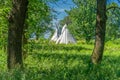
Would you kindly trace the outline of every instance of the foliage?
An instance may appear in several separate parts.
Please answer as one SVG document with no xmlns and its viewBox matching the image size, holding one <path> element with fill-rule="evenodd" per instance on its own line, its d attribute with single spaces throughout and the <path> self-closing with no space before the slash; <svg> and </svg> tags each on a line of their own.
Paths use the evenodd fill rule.
<svg viewBox="0 0 120 80">
<path fill-rule="evenodd" d="M 74 8 L 69 11 L 67 11 L 68 15 L 69 16 L 67 16 L 69 20 L 66 21 L 68 21 L 72 24 L 69 24 L 69 29 L 70 29 L 72 34 L 77 38 L 75 39 L 79 39 L 81 38 L 86 40 L 86 42 L 88 42 L 92 39 L 90 38 L 93 38 L 94 34 L 95 20 L 96 20 L 95 15 L 95 9 L 96 5 L 95 5 L 96 3 L 95 2 L 97 1 L 93 0 L 89 1 L 91 0 L 73 0 L 74 2 L 74 3 L 78 6 Z"/>
<path fill-rule="evenodd" d="M 91 53 L 92 52 L 93 44 L 86 44 L 82 42 L 83 43 L 73 44 L 65 45 L 63 44 L 57 45 L 53 43 L 49 43 L 49 41 L 41 40 L 40 41 L 40 42 L 35 41 L 30 41 L 28 42 L 33 43 L 32 46 L 34 46 L 32 51 L 29 51 L 29 52 L 26 59 L 24 61 L 24 70 L 22 71 L 18 69 L 16 69 L 10 72 L 7 71 L 5 67 L 6 62 L 6 58 L 4 52 L 1 51 L 0 54 L 4 56 L 0 56 L 0 61 L 4 62 L 2 64 L 1 62 L 0 69 L 1 73 L 0 74 L 0 79 L 3 80 L 119 80 L 120 78 L 120 65 L 119 67 L 120 59 L 119 50 L 120 46 L 117 44 L 120 44 L 120 40 L 117 40 L 118 43 L 116 44 L 112 43 L 117 41 L 110 42 L 112 41 L 107 42 L 105 48 L 105 52 L 102 63 L 97 66 L 98 65 L 94 65 L 94 66 L 89 62 Z"/>
<path fill-rule="evenodd" d="M 0 48 L 4 48 L 7 46 L 5 46 L 7 43 L 7 32 L 8 28 L 7 27 L 7 19 L 8 13 L 10 9 L 11 5 L 9 0 L 5 1 L 7 0 L 1 0 L 0 3 L 0 17 L 1 15 L 0 20 Z"/>
<path fill-rule="evenodd" d="M 42 36 L 44 32 L 48 29 L 49 29 L 48 25 L 49 25 L 51 19 L 51 15 L 49 6 L 44 2 L 39 0 L 31 0 L 29 1 L 28 12 L 28 18 L 26 23 L 28 27 L 27 31 L 28 33 L 26 34 L 32 35 L 30 34 L 35 33 L 35 34 L 38 38 L 41 34 Z"/>
<path fill-rule="evenodd" d="M 120 10 L 118 8 L 114 8 L 107 11 L 108 21 L 107 19 L 107 24 L 106 28 L 107 26 L 106 31 L 106 37 L 107 39 L 105 40 L 111 40 L 116 39 L 120 37 L 120 18 L 119 13 L 120 15 Z M 114 2 L 112 3 L 106 7 L 108 7 L 108 8 L 112 6 L 120 7 L 115 3 Z"/>
<path fill-rule="evenodd" d="M 92 1 L 86 0 L 73 0 L 77 7 L 73 8 L 69 11 L 66 11 L 67 14 L 68 12 L 68 16 L 64 18 L 65 19 L 61 21 L 61 24 L 68 23 L 69 25 L 68 27 L 71 32 L 75 37 L 75 38 L 79 40 L 80 39 L 85 39 L 87 43 L 88 42 L 91 41 L 89 40 L 96 38 L 94 37 L 95 33 L 95 26 L 96 22 L 95 24 L 96 18 L 96 4 L 95 2 L 97 1 L 93 0 Z M 120 10 L 117 8 L 113 8 L 107 11 L 107 18 L 108 16 L 106 27 L 107 27 L 106 30 L 106 39 L 107 41 L 110 40 L 114 39 L 119 38 L 120 34 L 119 31 L 120 33 L 120 18 L 119 13 L 120 15 Z M 115 6 L 119 7 L 118 4 L 117 4 L 113 2 L 108 4 L 107 3 L 107 8 L 112 7 L 110 6 L 115 7 L 117 7 Z"/>
</svg>

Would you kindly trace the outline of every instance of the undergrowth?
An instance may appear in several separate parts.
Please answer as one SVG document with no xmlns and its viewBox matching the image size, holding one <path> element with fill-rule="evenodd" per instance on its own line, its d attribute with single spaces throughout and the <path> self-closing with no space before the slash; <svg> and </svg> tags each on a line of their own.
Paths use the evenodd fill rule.
<svg viewBox="0 0 120 80">
<path fill-rule="evenodd" d="M 120 80 L 120 64 L 119 66 L 120 60 L 120 46 L 118 42 L 118 40 L 116 45 L 116 42 L 106 42 L 105 49 L 103 57 L 102 63 L 98 65 L 94 65 L 91 63 L 90 62 L 90 58 L 93 48 L 94 45 L 92 44 L 88 44 L 82 43 L 65 45 L 63 44 L 57 45 L 53 43 L 46 42 L 42 43 L 38 42 L 33 42 L 27 46 L 29 47 L 29 48 L 26 59 L 24 59 L 24 68 L 23 70 L 15 69 L 11 71 L 8 71 L 6 67 L 6 55 L 1 49 L 0 54 L 0 80 Z"/>
</svg>

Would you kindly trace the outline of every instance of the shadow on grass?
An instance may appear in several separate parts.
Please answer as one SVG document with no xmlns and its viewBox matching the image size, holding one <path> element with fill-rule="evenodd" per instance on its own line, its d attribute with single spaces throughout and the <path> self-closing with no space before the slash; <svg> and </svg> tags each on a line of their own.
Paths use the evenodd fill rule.
<svg viewBox="0 0 120 80">
<path fill-rule="evenodd" d="M 86 48 L 81 46 L 73 45 L 48 45 L 50 46 L 46 45 L 38 45 L 40 46 L 36 45 L 38 46 L 33 45 L 32 47 L 31 45 L 31 49 L 42 50 L 77 50 L 75 51 L 84 50 L 82 49 L 87 50 L 92 50 L 90 48 Z"/>
<path fill-rule="evenodd" d="M 29 63 L 34 63 L 34 61 L 40 61 L 35 64 L 31 64 L 27 63 L 27 64 L 24 71 L 16 70 L 10 73 L 6 71 L 7 72 L 4 72 L 0 73 L 0 80 L 120 80 L 120 64 L 119 66 L 120 60 L 120 56 L 117 57 L 113 56 L 104 56 L 103 59 L 102 63 L 98 65 L 94 65 L 90 63 L 90 55 L 78 54 L 67 54 L 67 52 L 63 53 L 65 54 L 53 53 L 50 52 L 46 53 L 35 53 L 28 56 L 32 56 L 33 58 L 32 62 Z M 35 65 L 40 65 L 41 63 L 41 66 L 37 66 Z M 27 66 L 28 64 L 29 66 L 29 67 Z"/>
<path fill-rule="evenodd" d="M 98 65 L 94 65 L 90 63 L 90 55 L 78 54 L 67 54 L 67 52 L 63 54 L 53 53 L 36 53 L 32 55 L 34 59 L 38 60 L 39 62 L 40 60 L 40 63 L 37 64 L 40 64 L 41 62 L 41 61 L 47 60 L 47 64 L 45 65 L 49 66 L 49 62 L 50 64 L 52 60 L 52 65 L 53 65 L 52 67 L 48 69 L 44 69 L 44 66 L 42 69 L 38 67 L 34 67 L 30 68 L 27 69 L 33 70 L 32 73 L 35 70 L 37 71 L 33 74 L 39 74 L 41 80 L 112 80 L 116 79 L 119 80 L 120 78 L 120 65 L 118 64 L 120 61 L 120 57 L 105 56 L 103 59 L 102 63 Z"/>
</svg>

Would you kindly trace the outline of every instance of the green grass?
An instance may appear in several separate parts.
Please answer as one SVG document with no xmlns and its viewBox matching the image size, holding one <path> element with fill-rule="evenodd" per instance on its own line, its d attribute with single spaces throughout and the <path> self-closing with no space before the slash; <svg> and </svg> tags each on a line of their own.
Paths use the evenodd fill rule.
<svg viewBox="0 0 120 80">
<path fill-rule="evenodd" d="M 8 72 L 6 68 L 6 55 L 1 49 L 0 54 L 0 76 L 0 80 L 120 80 L 120 44 L 112 42 L 107 42 L 106 44 L 104 53 L 102 63 L 98 65 L 92 65 L 90 62 L 90 58 L 93 48 L 94 45 L 92 44 L 87 44 L 83 43 L 66 45 L 57 45 L 48 43 L 44 44 L 40 43 L 34 43 L 31 47 L 31 45 L 28 46 L 32 48 L 33 49 L 29 49 L 29 52 L 26 59 L 24 61 L 24 65 L 25 69 L 22 71 L 21 71 L 18 69 L 13 70 L 12 72 Z"/>
</svg>

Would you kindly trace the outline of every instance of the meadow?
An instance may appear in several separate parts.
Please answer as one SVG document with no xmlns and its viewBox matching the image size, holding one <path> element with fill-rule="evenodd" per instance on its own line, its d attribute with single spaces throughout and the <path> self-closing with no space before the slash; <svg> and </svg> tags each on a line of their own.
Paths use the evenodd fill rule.
<svg viewBox="0 0 120 80">
<path fill-rule="evenodd" d="M 94 45 L 93 42 L 87 44 L 83 41 L 76 43 L 78 44 L 73 44 L 65 45 L 61 44 L 57 45 L 53 43 L 45 42 L 30 42 L 32 43 L 28 45 L 28 51 L 27 56 L 24 60 L 24 68 L 23 70 L 15 69 L 9 72 L 6 67 L 7 62 L 6 61 L 6 53 L 2 50 L 0 50 L 0 80 L 120 80 L 120 40 L 116 40 L 114 41 L 110 41 L 106 42 L 105 47 L 102 63 L 98 65 L 93 65 L 90 61 L 90 59 Z"/>
</svg>

